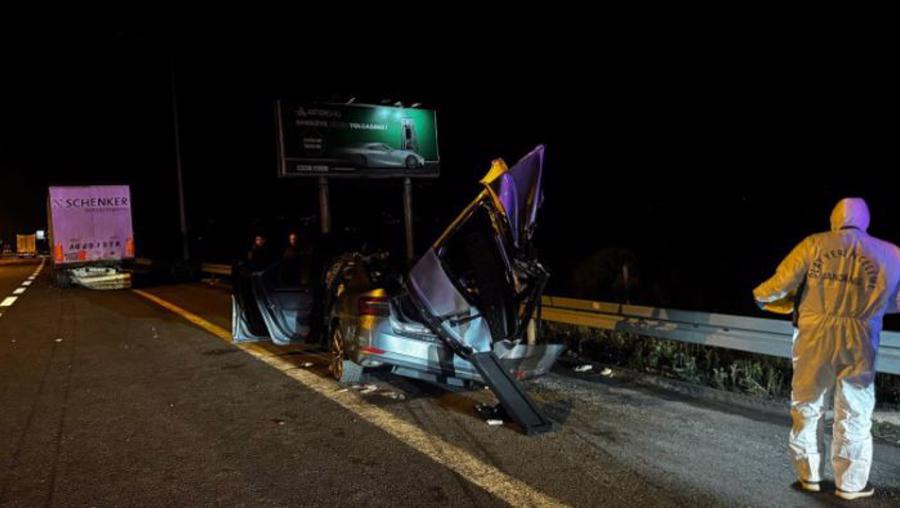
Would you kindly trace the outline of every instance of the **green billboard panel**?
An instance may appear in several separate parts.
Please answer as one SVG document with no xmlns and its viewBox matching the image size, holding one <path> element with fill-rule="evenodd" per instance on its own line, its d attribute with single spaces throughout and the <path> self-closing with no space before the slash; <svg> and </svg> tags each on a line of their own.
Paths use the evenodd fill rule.
<svg viewBox="0 0 900 508">
<path fill-rule="evenodd" d="M 306 176 L 326 176 L 372 178 L 383 177 L 437 177 L 439 173 L 439 161 L 436 116 L 435 111 L 423 109 L 357 104 L 309 104 L 278 101 L 276 105 L 276 120 L 278 124 L 279 176 L 285 177 Z"/>
</svg>

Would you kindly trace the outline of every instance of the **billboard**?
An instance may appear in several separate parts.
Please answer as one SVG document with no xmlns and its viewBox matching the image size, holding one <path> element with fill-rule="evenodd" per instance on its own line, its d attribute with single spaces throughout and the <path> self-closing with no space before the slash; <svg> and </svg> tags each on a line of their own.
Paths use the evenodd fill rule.
<svg viewBox="0 0 900 508">
<path fill-rule="evenodd" d="M 132 227 L 130 190 L 128 186 L 94 186 L 72 187 L 50 187 L 48 201 L 50 228 L 51 251 L 54 263 L 60 264 L 109 260 L 113 261 L 134 257 L 134 241 Z"/>
<path fill-rule="evenodd" d="M 439 161 L 436 116 L 433 110 L 359 104 L 308 104 L 276 101 L 276 120 L 278 129 L 279 177 L 313 176 L 377 178 L 382 177 L 439 177 Z"/>
</svg>

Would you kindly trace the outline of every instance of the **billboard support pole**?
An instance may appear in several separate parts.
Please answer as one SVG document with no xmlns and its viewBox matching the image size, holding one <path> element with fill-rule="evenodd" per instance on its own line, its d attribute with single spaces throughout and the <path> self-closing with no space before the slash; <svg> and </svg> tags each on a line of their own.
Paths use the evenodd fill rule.
<svg viewBox="0 0 900 508">
<path fill-rule="evenodd" d="M 331 218 L 329 198 L 329 183 L 327 178 L 323 176 L 318 176 L 318 191 L 319 205 L 320 225 L 322 234 L 325 235 L 329 234 L 331 230 Z"/>
<path fill-rule="evenodd" d="M 403 197 L 403 204 L 405 231 L 405 238 L 406 258 L 409 263 L 412 263 L 414 259 L 413 222 L 412 201 L 412 182 L 410 177 L 404 178 Z"/>
</svg>

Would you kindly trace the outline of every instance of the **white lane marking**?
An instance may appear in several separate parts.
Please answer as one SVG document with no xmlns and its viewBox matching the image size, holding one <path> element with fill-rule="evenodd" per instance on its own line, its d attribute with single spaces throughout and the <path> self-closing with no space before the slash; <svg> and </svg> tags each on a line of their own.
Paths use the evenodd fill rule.
<svg viewBox="0 0 900 508">
<path fill-rule="evenodd" d="M 44 265 L 44 261 L 43 259 L 38 268 L 27 280 L 22 282 L 22 286 L 16 289 L 11 293 L 14 295 L 22 295 L 41 271 Z M 10 296 L 0 301 L 0 307 L 11 307 L 17 300 L 19 296 Z M 0 316 L 2 316 L 1 312 Z"/>
<path fill-rule="evenodd" d="M 341 392 L 335 382 L 321 377 L 305 369 L 298 369 L 296 365 L 253 343 L 234 344 L 228 331 L 178 306 L 152 294 L 139 290 L 131 290 L 139 295 L 182 317 L 224 341 L 237 347 L 321 395 L 333 401 L 401 441 L 415 450 L 504 501 L 513 506 L 566 506 L 563 502 L 547 495 L 521 481 L 482 461 L 467 451 L 440 438 L 366 401 L 352 392 Z"/>
</svg>

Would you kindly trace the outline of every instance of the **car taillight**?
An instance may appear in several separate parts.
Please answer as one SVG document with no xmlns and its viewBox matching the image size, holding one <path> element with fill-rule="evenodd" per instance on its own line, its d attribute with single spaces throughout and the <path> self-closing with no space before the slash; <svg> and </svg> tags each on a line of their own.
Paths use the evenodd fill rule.
<svg viewBox="0 0 900 508">
<path fill-rule="evenodd" d="M 358 299 L 358 314 L 361 316 L 384 316 L 389 315 L 388 297 L 383 296 L 363 296 Z"/>
</svg>

